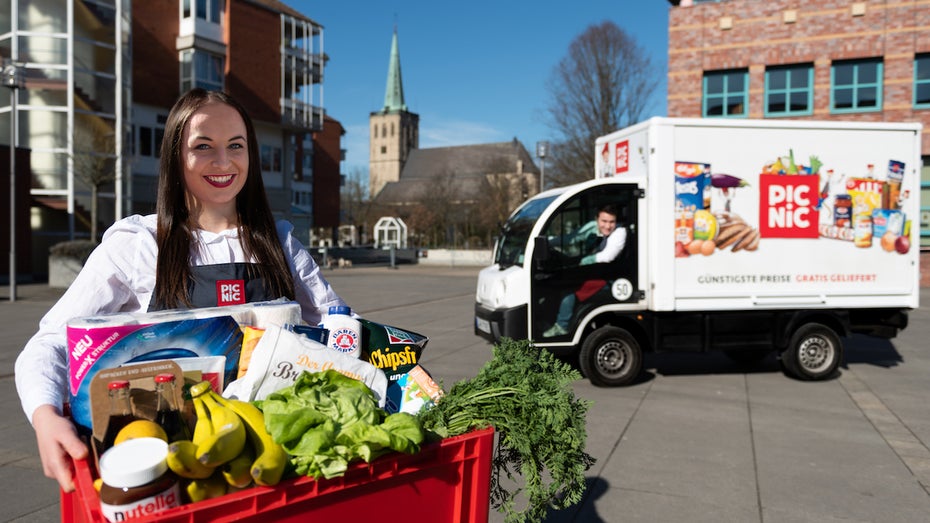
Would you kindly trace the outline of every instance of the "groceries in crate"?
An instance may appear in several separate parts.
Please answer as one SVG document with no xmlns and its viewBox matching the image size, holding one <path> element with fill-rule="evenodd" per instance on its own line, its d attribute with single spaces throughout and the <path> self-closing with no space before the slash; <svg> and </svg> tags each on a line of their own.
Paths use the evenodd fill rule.
<svg viewBox="0 0 930 523">
<path fill-rule="evenodd" d="M 258 327 L 241 325 L 254 340 L 245 372 L 239 377 L 238 360 L 229 373 L 223 360 L 218 385 L 206 376 L 216 373 L 217 363 L 206 357 L 179 357 L 129 363 L 139 354 L 112 359 L 124 362 L 113 368 L 90 368 L 87 403 L 93 411 L 93 436 L 100 439 L 108 430 L 119 427 L 111 447 L 96 446 L 97 471 L 112 470 L 113 463 L 138 460 L 122 467 L 124 473 L 139 467 L 132 481 L 97 479 L 103 509 L 116 520 L 240 492 L 253 486 L 278 487 L 282 481 L 307 476 L 316 480 L 341 476 L 356 462 L 370 462 L 389 453 L 417 454 L 423 445 L 492 426 L 499 434 L 498 457 L 494 459 L 491 504 L 513 521 L 541 516 L 549 506 L 562 507 L 578 502 L 584 489 L 584 473 L 594 462 L 584 450 L 587 403 L 576 399 L 570 387 L 578 372 L 527 342 L 505 341 L 475 378 L 457 383 L 446 394 L 419 361 L 429 338 L 413 332 L 359 318 L 359 359 L 326 346 L 328 328 L 265 321 Z M 141 489 L 147 494 L 162 488 L 166 477 L 173 480 L 172 490 L 159 501 L 112 499 L 113 488 Z M 177 325 L 168 344 L 182 349 L 183 328 L 197 333 L 197 323 L 210 317 Z M 124 449 L 152 439 L 164 444 L 155 452 L 129 452 L 126 458 Z M 521 490 L 507 491 L 509 485 L 515 471 L 524 478 Z M 515 508 L 516 493 L 526 496 L 524 509 Z M 119 462 L 105 457 L 124 453 Z M 165 354 L 159 348 L 144 353 Z M 118 326 L 101 320 L 111 330 Z"/>
</svg>

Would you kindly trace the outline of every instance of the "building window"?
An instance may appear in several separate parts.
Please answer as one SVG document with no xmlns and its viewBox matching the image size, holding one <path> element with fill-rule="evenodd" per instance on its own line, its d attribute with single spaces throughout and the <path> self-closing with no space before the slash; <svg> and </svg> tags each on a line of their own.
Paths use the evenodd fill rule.
<svg viewBox="0 0 930 523">
<path fill-rule="evenodd" d="M 808 115 L 813 113 L 813 67 L 810 63 L 801 65 L 796 65 L 773 67 L 766 70 L 765 79 L 765 117 Z"/>
<path fill-rule="evenodd" d="M 926 54 L 916 56 L 914 64 L 914 106 L 918 108 L 930 108 L 930 54 Z"/>
<path fill-rule="evenodd" d="M 831 111 L 836 113 L 874 111 L 880 110 L 882 93 L 882 62 L 876 59 L 835 62 L 831 70 Z"/>
<path fill-rule="evenodd" d="M 296 206 L 308 211 L 312 209 L 312 192 L 308 191 L 300 190 L 294 190 L 293 193 L 292 203 Z"/>
<path fill-rule="evenodd" d="M 381 154 L 386 154 L 386 146 L 381 146 Z"/>
<path fill-rule="evenodd" d="M 224 86 L 224 58 L 198 49 L 188 49 L 181 52 L 180 66 L 181 70 L 181 92 L 185 92 L 191 88 L 200 87 L 209 90 L 222 90 Z"/>
<path fill-rule="evenodd" d="M 748 69 L 735 70 L 705 73 L 703 81 L 703 101 L 702 116 L 707 117 L 746 117 L 748 113 Z"/>
<path fill-rule="evenodd" d="M 138 141 L 137 147 L 135 149 L 142 157 L 158 157 L 160 154 L 160 148 L 164 132 L 164 128 L 155 128 L 144 126 L 137 126 L 136 134 Z"/>
<path fill-rule="evenodd" d="M 219 23 L 222 15 L 222 9 L 225 4 L 225 0 L 183 0 L 183 18 L 193 18 L 193 17 L 215 23 Z"/>
<path fill-rule="evenodd" d="M 282 150 L 281 148 L 263 144 L 260 146 L 261 168 L 263 172 L 281 172 L 281 162 Z"/>
</svg>

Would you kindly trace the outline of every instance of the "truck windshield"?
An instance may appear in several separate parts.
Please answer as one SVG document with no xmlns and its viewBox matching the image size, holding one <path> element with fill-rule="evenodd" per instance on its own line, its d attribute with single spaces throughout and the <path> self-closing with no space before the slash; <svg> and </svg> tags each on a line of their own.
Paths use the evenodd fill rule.
<svg viewBox="0 0 930 523">
<path fill-rule="evenodd" d="M 527 202 L 514 213 L 503 226 L 498 241 L 494 261 L 502 269 L 515 265 L 523 266 L 524 256 L 531 232 L 538 218 L 559 194 L 546 197 L 534 199 Z"/>
</svg>

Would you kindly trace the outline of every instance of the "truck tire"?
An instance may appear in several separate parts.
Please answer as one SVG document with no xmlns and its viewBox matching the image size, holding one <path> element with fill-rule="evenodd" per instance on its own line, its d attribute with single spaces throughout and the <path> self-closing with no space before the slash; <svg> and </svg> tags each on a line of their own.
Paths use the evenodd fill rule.
<svg viewBox="0 0 930 523">
<path fill-rule="evenodd" d="M 826 379 L 834 375 L 838 368 L 843 356 L 843 347 L 839 338 L 833 330 L 823 324 L 815 323 L 810 323 L 799 327 L 792 337 L 787 348 L 782 353 L 781 358 L 783 367 L 786 373 L 798 379 L 807 381 L 820 380 Z"/>
<path fill-rule="evenodd" d="M 638 377 L 642 369 L 643 361 L 642 349 L 636 339 L 627 331 L 619 327 L 607 326 L 596 330 L 587 337 L 582 346 L 579 356 L 579 364 L 583 373 L 596 386 L 621 386 L 629 384 Z"/>
</svg>

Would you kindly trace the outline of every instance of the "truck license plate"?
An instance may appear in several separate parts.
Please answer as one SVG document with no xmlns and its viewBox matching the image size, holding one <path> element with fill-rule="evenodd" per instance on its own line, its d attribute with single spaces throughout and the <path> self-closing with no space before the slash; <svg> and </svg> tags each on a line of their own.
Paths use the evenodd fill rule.
<svg viewBox="0 0 930 523">
<path fill-rule="evenodd" d="M 491 333 L 491 329 L 489 321 L 481 318 L 476 318 L 476 327 L 481 331 L 489 334 Z"/>
</svg>

